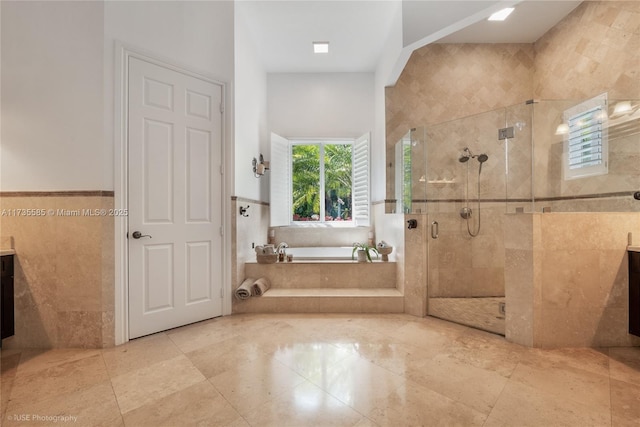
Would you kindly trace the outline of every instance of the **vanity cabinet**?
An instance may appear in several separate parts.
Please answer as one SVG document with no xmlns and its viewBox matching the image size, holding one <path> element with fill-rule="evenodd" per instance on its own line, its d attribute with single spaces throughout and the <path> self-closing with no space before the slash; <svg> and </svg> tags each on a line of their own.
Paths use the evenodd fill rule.
<svg viewBox="0 0 640 427">
<path fill-rule="evenodd" d="M 0 343 L 1 348 L 1 339 L 14 335 L 14 270 L 13 255 L 5 255 L 0 257 L 1 263 L 1 271 L 0 284 L 1 288 L 0 293 L 0 334 L 1 336 Z"/>
<path fill-rule="evenodd" d="M 640 252 L 634 251 L 628 251 L 629 259 L 629 333 L 640 337 Z"/>
</svg>

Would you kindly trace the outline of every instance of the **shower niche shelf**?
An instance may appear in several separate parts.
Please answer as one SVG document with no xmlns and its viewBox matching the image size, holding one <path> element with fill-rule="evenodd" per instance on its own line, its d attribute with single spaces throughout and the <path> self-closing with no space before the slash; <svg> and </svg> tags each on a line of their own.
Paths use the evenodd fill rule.
<svg viewBox="0 0 640 427">
<path fill-rule="evenodd" d="M 428 179 L 427 184 L 438 185 L 443 185 L 452 184 L 456 183 L 456 181 L 452 179 L 451 180 L 445 179 L 439 179 L 435 180 L 429 180 Z"/>
</svg>

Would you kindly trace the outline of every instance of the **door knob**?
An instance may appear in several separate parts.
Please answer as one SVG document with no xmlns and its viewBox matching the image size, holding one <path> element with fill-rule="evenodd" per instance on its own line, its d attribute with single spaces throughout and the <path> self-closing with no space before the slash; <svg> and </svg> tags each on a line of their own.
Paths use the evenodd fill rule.
<svg viewBox="0 0 640 427">
<path fill-rule="evenodd" d="M 132 233 L 132 237 L 135 239 L 139 239 L 145 237 L 153 238 L 152 237 L 151 235 L 144 235 L 139 231 L 135 231 Z"/>
</svg>

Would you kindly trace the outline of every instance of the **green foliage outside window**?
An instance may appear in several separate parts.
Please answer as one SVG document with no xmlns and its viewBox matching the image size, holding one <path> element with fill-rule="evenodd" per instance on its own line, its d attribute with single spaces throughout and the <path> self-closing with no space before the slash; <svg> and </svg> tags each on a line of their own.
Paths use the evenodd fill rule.
<svg viewBox="0 0 640 427">
<path fill-rule="evenodd" d="M 292 193 L 293 221 L 350 221 L 352 209 L 352 144 L 322 144 L 297 144 L 292 146 Z M 321 177 L 321 159 L 324 159 L 324 176 Z M 324 212 L 320 211 L 324 203 Z"/>
</svg>

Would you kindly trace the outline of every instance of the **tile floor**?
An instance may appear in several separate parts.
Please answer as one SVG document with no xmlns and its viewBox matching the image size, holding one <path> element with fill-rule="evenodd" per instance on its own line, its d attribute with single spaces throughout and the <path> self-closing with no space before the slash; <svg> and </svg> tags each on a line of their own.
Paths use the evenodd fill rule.
<svg viewBox="0 0 640 427">
<path fill-rule="evenodd" d="M 112 349 L 96 350 L 2 351 L 1 388 L 2 425 L 147 426 L 395 426 L 623 426 L 640 425 L 640 348 L 535 350 L 508 343 L 501 337 L 432 318 L 423 319 L 404 315 L 254 315 L 220 318 L 149 336 Z"/>
</svg>

